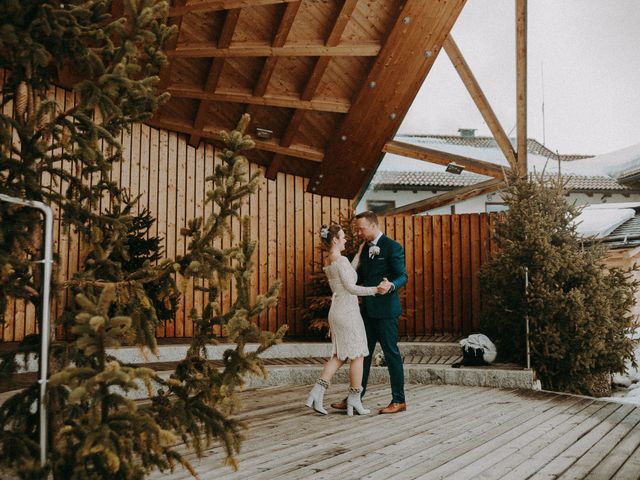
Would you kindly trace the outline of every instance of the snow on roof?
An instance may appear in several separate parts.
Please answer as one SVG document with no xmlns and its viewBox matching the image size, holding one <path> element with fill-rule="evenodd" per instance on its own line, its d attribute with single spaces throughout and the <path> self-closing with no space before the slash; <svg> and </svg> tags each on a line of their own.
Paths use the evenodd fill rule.
<svg viewBox="0 0 640 480">
<path fill-rule="evenodd" d="M 560 159 L 567 158 L 577 158 L 570 161 L 559 161 L 551 156 L 548 149 L 537 147 L 539 143 L 530 139 L 528 143 L 528 167 L 530 172 L 556 173 L 560 170 L 562 174 L 568 175 L 591 176 L 606 176 L 615 177 L 640 167 L 640 143 L 625 148 L 617 151 L 588 158 L 576 159 L 585 156 L 575 155 L 567 156 L 559 155 Z M 459 137 L 447 136 L 430 136 L 398 135 L 397 140 L 446 152 L 490 162 L 500 165 L 508 166 L 508 162 L 494 141 L 487 141 L 487 137 L 473 137 L 474 142 L 465 142 L 453 141 Z M 443 166 L 386 153 L 377 171 L 442 171 Z"/>
<path fill-rule="evenodd" d="M 585 207 L 581 212 L 574 220 L 578 234 L 585 237 L 605 238 L 618 227 L 634 217 L 636 212 L 633 208 L 616 208 L 614 204 L 608 204 L 609 208 L 605 208 L 607 204 Z"/>
</svg>

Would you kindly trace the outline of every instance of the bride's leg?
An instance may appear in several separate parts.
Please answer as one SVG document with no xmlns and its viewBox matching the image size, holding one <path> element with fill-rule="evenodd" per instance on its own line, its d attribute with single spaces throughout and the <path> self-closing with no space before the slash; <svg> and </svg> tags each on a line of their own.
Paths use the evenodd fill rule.
<svg viewBox="0 0 640 480">
<path fill-rule="evenodd" d="M 321 375 L 312 389 L 305 403 L 305 405 L 313 409 L 319 413 L 326 415 L 327 413 L 323 406 L 324 394 L 329 385 L 329 384 L 335 373 L 345 362 L 334 356 L 326 362 Z"/>
<path fill-rule="evenodd" d="M 356 389 L 361 388 L 362 384 L 363 367 L 364 357 L 361 356 L 351 360 L 349 368 L 350 387 Z"/>
<path fill-rule="evenodd" d="M 366 415 L 370 413 L 370 410 L 365 408 L 362 404 L 361 398 L 362 388 L 362 378 L 364 357 L 358 357 L 354 359 L 351 359 L 349 372 L 350 384 L 349 394 L 347 400 L 347 415 L 352 416 L 354 410 L 361 415 Z"/>
<path fill-rule="evenodd" d="M 330 383 L 337 370 L 346 362 L 340 359 L 333 355 L 325 364 L 320 378 L 329 383 Z"/>
</svg>

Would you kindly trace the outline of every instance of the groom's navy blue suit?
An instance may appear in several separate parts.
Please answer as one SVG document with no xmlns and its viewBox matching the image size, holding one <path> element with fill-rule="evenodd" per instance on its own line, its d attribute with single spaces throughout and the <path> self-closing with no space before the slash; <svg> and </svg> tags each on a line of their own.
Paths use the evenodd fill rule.
<svg viewBox="0 0 640 480">
<path fill-rule="evenodd" d="M 376 244 L 380 251 L 377 255 L 370 257 L 369 246 L 365 245 L 361 253 L 358 271 L 358 284 L 364 286 L 377 286 L 385 277 L 394 284 L 394 289 L 385 295 L 365 296 L 360 307 L 366 331 L 369 351 L 369 356 L 365 357 L 362 383 L 363 389 L 362 396 L 365 393 L 369 375 L 373 352 L 377 341 L 381 345 L 389 371 L 393 403 L 405 403 L 404 390 L 404 374 L 402 360 L 397 344 L 398 334 L 398 318 L 401 313 L 401 307 L 398 290 L 407 283 L 408 278 L 405 268 L 404 252 L 401 245 L 383 234 L 378 240 Z"/>
</svg>

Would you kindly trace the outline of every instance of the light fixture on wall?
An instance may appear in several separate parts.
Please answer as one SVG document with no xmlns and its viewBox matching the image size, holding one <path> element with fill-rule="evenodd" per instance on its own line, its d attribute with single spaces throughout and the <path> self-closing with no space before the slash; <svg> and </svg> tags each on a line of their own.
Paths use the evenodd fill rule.
<svg viewBox="0 0 640 480">
<path fill-rule="evenodd" d="M 454 174 L 461 174 L 465 167 L 452 162 L 448 164 L 446 168 L 446 172 Z"/>
<path fill-rule="evenodd" d="M 269 140 L 272 138 L 273 132 L 273 131 L 268 129 L 257 127 L 256 128 L 256 136 L 261 139 L 265 140 Z"/>
</svg>

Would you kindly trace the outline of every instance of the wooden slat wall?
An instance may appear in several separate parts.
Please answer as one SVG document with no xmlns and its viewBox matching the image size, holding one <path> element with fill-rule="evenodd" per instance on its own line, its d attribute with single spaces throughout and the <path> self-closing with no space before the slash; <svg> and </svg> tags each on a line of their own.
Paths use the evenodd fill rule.
<svg viewBox="0 0 640 480">
<path fill-rule="evenodd" d="M 480 318 L 481 302 L 480 287 L 477 274 L 496 249 L 495 245 L 490 236 L 493 216 L 482 214 L 427 216 L 403 216 L 387 217 L 379 223 L 386 234 L 403 245 L 409 281 L 401 293 L 404 314 L 399 320 L 399 335 L 413 337 L 436 335 L 467 335 L 478 331 Z"/>
<path fill-rule="evenodd" d="M 382 229 L 405 247 L 409 283 L 403 291 L 404 314 L 400 321 L 400 336 L 414 336 L 471 333 L 478 330 L 481 299 L 477 272 L 495 250 L 490 234 L 492 218 L 484 214 L 415 217 L 403 216 L 383 218 Z M 258 242 L 251 298 L 267 290 L 277 278 L 282 282 L 279 305 L 259 319 L 260 327 L 274 331 L 283 324 L 289 324 L 289 336 L 304 336 L 306 332 L 302 318 L 306 291 L 310 275 L 320 262 L 318 231 L 321 225 L 336 221 L 353 208 L 351 201 L 306 193 L 308 179 L 281 174 L 273 181 L 263 180 L 257 192 L 242 205 L 242 213 L 251 216 L 252 235 Z M 203 143 L 197 150 L 189 146 L 185 135 L 135 124 L 130 134 L 123 134 L 124 162 L 114 166 L 111 177 L 141 196 L 139 208 L 147 207 L 158 220 L 150 234 L 163 236 L 166 255 L 172 258 L 185 252 L 187 239 L 179 233 L 192 218 L 210 213 L 210 205 L 204 212 L 203 200 L 208 186 L 203 179 L 212 174 L 216 163 L 214 147 Z M 54 227 L 55 251 L 61 258 L 56 268 L 59 281 L 78 269 L 83 257 L 82 246 L 76 236 L 60 226 L 59 212 L 54 209 L 56 220 Z M 17 341 L 36 331 L 35 311 L 21 301 L 10 302 L 6 315 L 7 321 L 0 329 L 0 341 Z M 188 337 L 194 332 L 188 313 L 193 306 L 200 308 L 205 300 L 201 293 L 195 293 L 190 284 L 175 319 L 158 328 L 158 337 Z M 57 88 L 53 94 L 61 106 L 68 108 L 75 101 L 72 93 Z M 59 315 L 69 298 L 67 292 L 62 292 L 53 300 L 54 315 Z M 232 287 L 220 300 L 225 309 L 234 301 L 235 293 Z M 238 236 L 240 224 L 234 220 L 232 230 Z M 42 178 L 43 185 L 51 185 L 51 178 Z M 218 245 L 229 246 L 229 239 L 223 239 Z M 56 185 L 57 190 L 64 193 L 65 185 Z M 251 163 L 250 172 L 261 168 Z M 6 112 L 12 112 L 10 103 L 4 107 Z"/>
</svg>

